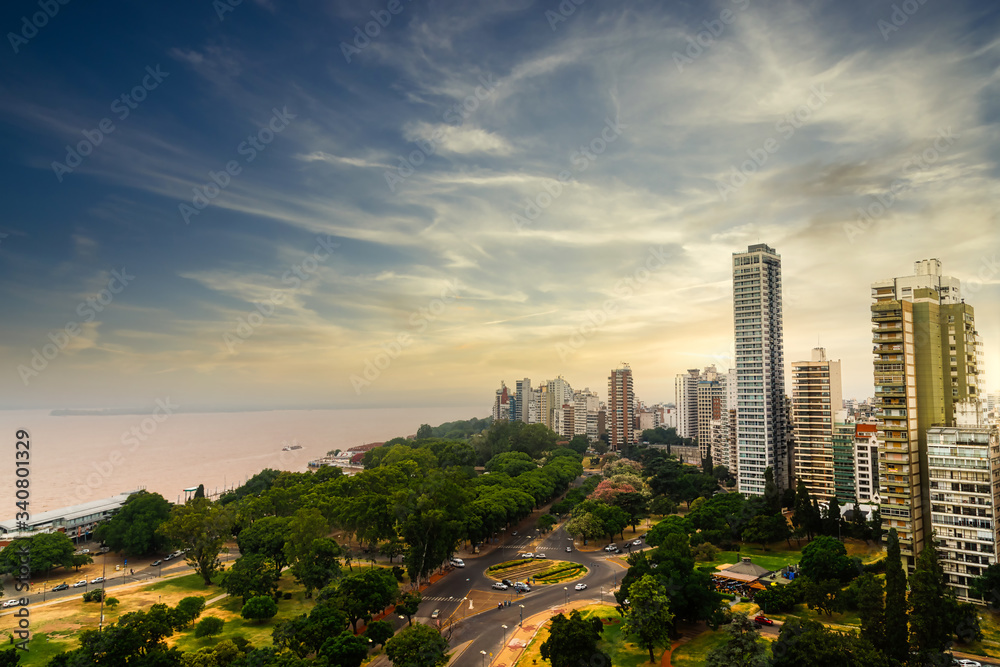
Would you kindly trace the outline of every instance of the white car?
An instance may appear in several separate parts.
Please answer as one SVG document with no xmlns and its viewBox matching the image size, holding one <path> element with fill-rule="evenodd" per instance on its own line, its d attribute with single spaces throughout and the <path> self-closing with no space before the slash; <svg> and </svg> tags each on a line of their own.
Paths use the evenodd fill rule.
<svg viewBox="0 0 1000 667">
<path fill-rule="evenodd" d="M 526 553 L 519 554 L 519 558 L 523 559 L 527 559 L 534 558 L 534 554 L 530 552 L 524 552 Z"/>
<path fill-rule="evenodd" d="M 454 558 L 451 560 L 451 564 L 455 567 L 460 568 L 464 568 L 465 564 L 463 560 L 459 558 Z"/>
<path fill-rule="evenodd" d="M 73 585 L 74 588 L 86 586 L 89 582 L 85 579 L 75 582 Z"/>
<path fill-rule="evenodd" d="M 576 591 L 581 591 L 586 589 L 587 585 L 584 583 L 579 583 L 574 586 Z"/>
<path fill-rule="evenodd" d="M 638 539 L 637 539 L 632 542 L 632 545 L 636 546 L 640 546 L 642 544 L 642 540 Z"/>
<path fill-rule="evenodd" d="M 544 553 L 535 553 L 533 557 L 533 558 L 538 559 L 543 559 L 547 558 L 546 554 Z"/>
<path fill-rule="evenodd" d="M 502 590 L 508 590 L 508 586 L 500 582 L 495 582 L 492 586 L 493 589 Z"/>
<path fill-rule="evenodd" d="M 2 608 L 8 608 L 16 606 L 19 604 L 19 599 L 12 599 L 6 601 L 2 603 Z"/>
<path fill-rule="evenodd" d="M 89 582 L 92 584 L 97 584 L 101 583 L 105 581 L 104 577 L 96 577 Z"/>
<path fill-rule="evenodd" d="M 981 663 L 973 660 L 965 659 L 954 659 L 952 664 L 961 667 L 982 667 Z"/>
</svg>

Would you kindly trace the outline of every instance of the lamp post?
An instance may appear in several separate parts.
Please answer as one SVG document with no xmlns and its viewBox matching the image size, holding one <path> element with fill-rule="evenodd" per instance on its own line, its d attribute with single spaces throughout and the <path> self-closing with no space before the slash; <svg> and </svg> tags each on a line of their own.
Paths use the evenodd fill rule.
<svg viewBox="0 0 1000 667">
<path fill-rule="evenodd" d="M 523 613 L 524 605 L 519 605 L 520 609 L 519 610 L 520 614 L 520 618 L 519 627 L 523 628 Z"/>
<path fill-rule="evenodd" d="M 506 631 L 508 628 L 508 626 L 504 624 L 505 625 L 500 625 L 503 630 L 503 638 L 502 645 L 505 646 L 506 644 Z"/>
<path fill-rule="evenodd" d="M 483 667 L 485 667 L 485 660 L 486 654 L 487 654 L 485 650 L 481 650 L 480 652 L 482 656 L 482 663 Z"/>
<path fill-rule="evenodd" d="M 565 603 L 568 607 L 568 587 L 564 587 L 565 597 Z"/>
</svg>

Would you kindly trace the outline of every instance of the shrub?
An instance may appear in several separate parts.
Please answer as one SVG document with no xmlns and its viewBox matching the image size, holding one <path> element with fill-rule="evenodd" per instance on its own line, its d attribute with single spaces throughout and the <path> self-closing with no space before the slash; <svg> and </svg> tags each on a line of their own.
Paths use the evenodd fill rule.
<svg viewBox="0 0 1000 667">
<path fill-rule="evenodd" d="M 83 594 L 83 602 L 99 602 L 102 600 L 104 593 L 103 589 L 94 589 Z"/>
<path fill-rule="evenodd" d="M 699 561 L 714 561 L 720 551 L 713 545 L 709 543 L 705 543 L 694 547 L 691 551 L 693 557 Z"/>
<path fill-rule="evenodd" d="M 283 593 L 282 598 L 285 600 L 290 600 L 292 597 L 292 593 L 287 591 Z"/>
<path fill-rule="evenodd" d="M 199 638 L 215 636 L 221 634 L 223 629 L 224 623 L 222 619 L 215 617 L 206 617 L 197 624 L 195 630 L 195 637 Z"/>
</svg>

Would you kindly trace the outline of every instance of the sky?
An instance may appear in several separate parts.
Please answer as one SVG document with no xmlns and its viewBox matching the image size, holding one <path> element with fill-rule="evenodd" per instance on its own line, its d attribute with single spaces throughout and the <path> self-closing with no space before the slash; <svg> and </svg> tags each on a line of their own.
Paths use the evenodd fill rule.
<svg viewBox="0 0 1000 667">
<path fill-rule="evenodd" d="M 962 284 L 985 343 L 987 389 L 1000 388 L 1000 219 L 998 215 L 1000 8 L 986 0 L 627 2 L 581 0 L 474 3 L 415 0 L 280 3 L 270 0 L 100 3 L 11 0 L 0 9 L 0 193 L 0 290 L 3 300 L 0 403 L 5 408 L 149 407 L 165 397 L 188 407 L 224 408 L 479 405 L 487 415 L 499 382 L 556 377 L 606 395 L 609 370 L 630 363 L 637 396 L 648 403 L 673 400 L 673 377 L 689 368 L 733 364 L 732 253 L 766 242 L 782 255 L 786 362 L 806 359 L 817 344 L 843 363 L 845 397 L 871 396 L 870 282 L 912 273 L 913 261 L 936 256 Z"/>
</svg>

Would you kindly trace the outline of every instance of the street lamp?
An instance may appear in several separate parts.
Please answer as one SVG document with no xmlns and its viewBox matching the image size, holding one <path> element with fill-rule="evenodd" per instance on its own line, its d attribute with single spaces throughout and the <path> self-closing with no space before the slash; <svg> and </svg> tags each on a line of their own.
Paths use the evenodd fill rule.
<svg viewBox="0 0 1000 667">
<path fill-rule="evenodd" d="M 487 654 L 485 650 L 481 650 L 480 652 L 482 656 L 482 663 L 483 667 L 485 667 L 485 660 L 486 654 Z"/>
<path fill-rule="evenodd" d="M 565 595 L 565 602 L 567 606 L 568 604 L 568 587 L 564 587 Z"/>
<path fill-rule="evenodd" d="M 519 605 L 520 609 L 519 611 L 520 613 L 520 618 L 519 627 L 523 628 L 523 613 L 524 605 Z"/>
<path fill-rule="evenodd" d="M 506 631 L 508 628 L 508 626 L 504 624 L 505 625 L 500 625 L 503 630 L 503 646 L 507 645 L 506 644 Z"/>
</svg>

